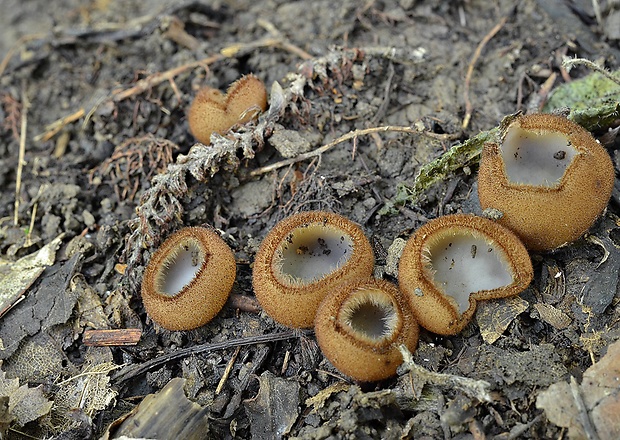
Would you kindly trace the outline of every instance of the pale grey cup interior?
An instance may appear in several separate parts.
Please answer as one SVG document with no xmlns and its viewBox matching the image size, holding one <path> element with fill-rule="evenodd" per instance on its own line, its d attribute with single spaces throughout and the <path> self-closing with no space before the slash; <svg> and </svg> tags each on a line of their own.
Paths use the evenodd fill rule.
<svg viewBox="0 0 620 440">
<path fill-rule="evenodd" d="M 168 258 L 165 264 L 165 268 L 162 274 L 163 278 L 161 281 L 161 293 L 169 296 L 173 296 L 177 294 L 195 278 L 202 265 L 204 257 L 198 245 L 195 240 L 188 240 L 182 244 L 176 252 Z"/>
<path fill-rule="evenodd" d="M 501 151 L 508 179 L 511 183 L 550 187 L 557 186 L 569 165 L 578 153 L 565 136 L 557 133 L 543 133 L 539 134 L 524 130 L 514 125 L 509 128 L 501 147 Z"/>
<path fill-rule="evenodd" d="M 433 243 L 429 251 L 429 267 L 433 274 L 434 285 L 442 292 L 454 298 L 458 305 L 459 314 L 465 312 L 469 307 L 469 295 L 475 292 L 500 288 L 512 284 L 513 280 L 509 265 L 501 251 L 497 250 L 484 239 L 470 235 L 463 234 L 443 237 Z"/>
<path fill-rule="evenodd" d="M 354 244 L 351 238 L 341 230 L 322 224 L 312 224 L 297 228 L 290 233 L 288 237 L 284 240 L 276 252 L 274 261 L 283 275 L 290 277 L 290 281 L 306 284 L 322 279 L 346 264 L 353 253 Z"/>
</svg>

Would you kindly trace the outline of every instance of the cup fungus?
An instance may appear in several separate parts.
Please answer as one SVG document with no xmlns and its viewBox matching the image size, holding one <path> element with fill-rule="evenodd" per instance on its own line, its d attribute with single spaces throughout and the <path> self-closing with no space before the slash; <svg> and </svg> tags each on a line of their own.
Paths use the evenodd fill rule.
<svg viewBox="0 0 620 440">
<path fill-rule="evenodd" d="M 317 311 L 315 322 L 315 331 L 318 343 L 323 353 L 338 370 L 356 380 L 365 382 L 381 380 L 393 376 L 403 360 L 398 345 L 404 345 L 413 353 L 418 343 L 419 327 L 412 317 L 406 298 L 394 285 L 386 281 L 373 279 L 353 281 L 340 287 L 326 296 Z"/>
<path fill-rule="evenodd" d="M 547 114 L 534 114 L 515 118 L 501 134 L 501 144 L 487 143 L 483 149 L 478 178 L 478 193 L 482 209 L 495 208 L 504 214 L 498 222 L 516 233 L 529 249 L 539 251 L 551 250 L 577 239 L 585 233 L 605 208 L 610 198 L 615 178 L 613 165 L 607 152 L 585 129 L 563 117 Z"/>
<path fill-rule="evenodd" d="M 270 231 L 263 241 L 256 256 L 253 268 L 253 285 L 256 296 L 262 307 L 273 319 L 287 326 L 305 328 L 312 327 L 316 310 L 326 294 L 341 284 L 353 279 L 370 277 L 374 264 L 374 255 L 368 240 L 359 226 L 342 216 L 332 213 L 317 211 L 295 214 L 283 220 Z"/>
<path fill-rule="evenodd" d="M 234 124 L 242 124 L 251 120 L 267 108 L 267 92 L 263 82 L 255 76 L 250 74 L 242 77 L 231 85 L 225 95 L 219 90 L 209 87 L 205 87 L 199 90 L 189 109 L 188 120 L 191 133 L 199 142 L 207 145 L 211 143 L 210 137 L 213 132 L 221 134 L 227 132 Z"/>
<path fill-rule="evenodd" d="M 225 303 L 234 283 L 236 272 L 236 264 L 231 249 L 217 234 L 206 228 L 200 227 L 185 227 L 170 236 L 153 255 L 144 273 L 141 290 L 142 299 L 148 315 L 161 326 L 169 330 L 189 330 L 206 324 L 219 312 Z"/>
<path fill-rule="evenodd" d="M 470 321 L 476 308 L 476 301 L 516 295 L 528 286 L 533 276 L 532 264 L 526 249 L 517 236 L 509 230 L 490 220 L 472 215 L 458 214 L 440 217 L 429 222 L 416 231 L 408 241 L 403 251 L 399 265 L 399 286 L 407 296 L 416 319 L 421 326 L 435 333 L 446 335 L 457 334 Z"/>
</svg>

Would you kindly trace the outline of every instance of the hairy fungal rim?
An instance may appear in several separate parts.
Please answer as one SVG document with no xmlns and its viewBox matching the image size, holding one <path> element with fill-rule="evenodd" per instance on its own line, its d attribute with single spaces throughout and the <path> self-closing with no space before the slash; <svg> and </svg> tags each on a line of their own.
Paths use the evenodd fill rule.
<svg viewBox="0 0 620 440">
<path fill-rule="evenodd" d="M 615 179 L 614 166 L 608 153 L 585 129 L 563 117 L 549 114 L 533 114 L 515 117 L 501 126 L 501 145 L 493 142 L 485 144 L 483 148 L 478 176 L 478 195 L 482 209 L 496 209 L 504 214 L 498 222 L 516 233 L 529 249 L 536 251 L 552 250 L 578 239 L 588 230 L 605 209 L 611 196 Z M 524 132 L 525 147 L 540 151 L 532 153 L 532 157 L 541 159 L 531 167 L 524 165 L 516 167 L 530 174 L 523 184 L 510 177 L 510 165 L 506 165 L 503 148 L 506 142 L 512 145 L 508 148 L 516 150 Z M 547 137 L 552 136 L 565 139 L 566 146 L 556 143 L 550 147 L 546 145 Z M 563 169 L 563 173 L 558 181 L 558 172 Z"/>
<path fill-rule="evenodd" d="M 257 298 L 266 312 L 277 321 L 290 327 L 312 327 L 316 311 L 320 303 L 327 293 L 341 284 L 357 278 L 367 279 L 371 274 L 374 266 L 374 255 L 368 240 L 359 226 L 342 216 L 332 213 L 320 211 L 311 211 L 293 215 L 278 223 L 266 236 L 257 252 L 253 268 L 253 286 Z M 336 260 L 329 264 L 330 259 Z"/>
<path fill-rule="evenodd" d="M 225 303 L 234 283 L 236 272 L 236 264 L 232 252 L 226 243 L 214 232 L 206 228 L 198 227 L 187 227 L 179 230 L 166 239 L 153 255 L 145 271 L 142 282 L 141 295 L 147 314 L 161 326 L 169 330 L 188 330 L 202 326 L 211 320 L 221 309 Z"/>
<path fill-rule="evenodd" d="M 337 327 L 344 335 L 360 344 L 365 344 L 369 349 L 378 350 L 392 345 L 397 338 L 403 326 L 403 319 L 401 307 L 396 303 L 396 298 L 373 284 L 369 283 L 351 290 L 348 295 L 341 303 L 336 320 Z"/>
<path fill-rule="evenodd" d="M 370 278 L 365 280 L 358 280 L 342 285 L 323 300 L 316 314 L 315 331 L 318 343 L 324 355 L 339 371 L 356 380 L 366 382 L 382 380 L 394 375 L 403 358 L 397 346 L 403 345 L 413 352 L 418 344 L 419 326 L 413 318 L 406 298 L 393 284 L 386 281 Z M 365 311 L 373 314 L 373 308 L 378 305 L 381 310 L 377 316 L 359 316 L 370 320 L 387 318 L 387 321 L 371 329 L 372 337 L 364 333 L 368 328 L 367 323 L 359 322 L 364 329 L 352 327 L 350 319 L 358 307 L 371 305 L 370 309 Z M 383 334 L 385 329 L 389 329 L 389 334 Z"/>
<path fill-rule="evenodd" d="M 399 266 L 399 285 L 407 297 L 416 318 L 422 326 L 435 333 L 447 335 L 459 333 L 471 319 L 476 309 L 477 301 L 516 295 L 527 287 L 533 277 L 533 268 L 527 251 L 517 236 L 506 228 L 487 219 L 471 215 L 457 214 L 437 218 L 420 227 L 408 241 L 403 251 Z M 436 256 L 446 259 L 437 263 L 438 267 L 429 267 Z M 505 285 L 508 273 L 511 282 Z M 443 270 L 440 277 L 436 270 Z M 455 272 L 445 276 L 450 270 Z M 444 247 L 438 250 L 437 244 Z M 454 243 L 455 249 L 449 249 Z"/>
</svg>

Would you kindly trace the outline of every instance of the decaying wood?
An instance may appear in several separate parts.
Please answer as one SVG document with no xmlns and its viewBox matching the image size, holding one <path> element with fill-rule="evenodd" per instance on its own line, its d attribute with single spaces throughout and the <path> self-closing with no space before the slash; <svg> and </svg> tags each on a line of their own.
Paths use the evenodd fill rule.
<svg viewBox="0 0 620 440">
<path fill-rule="evenodd" d="M 133 328 L 131 329 L 94 330 L 85 330 L 83 337 L 83 343 L 87 346 L 121 346 L 136 345 L 140 339 L 142 332 L 140 329 Z"/>
</svg>

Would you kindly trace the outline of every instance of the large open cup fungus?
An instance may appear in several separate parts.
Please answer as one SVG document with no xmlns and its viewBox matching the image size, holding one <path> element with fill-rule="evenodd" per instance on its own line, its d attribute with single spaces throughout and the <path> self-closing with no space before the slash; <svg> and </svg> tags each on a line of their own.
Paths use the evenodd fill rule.
<svg viewBox="0 0 620 440">
<path fill-rule="evenodd" d="M 305 328 L 312 327 L 316 310 L 326 294 L 345 282 L 359 278 L 366 279 L 371 275 L 374 264 L 374 255 L 368 240 L 359 226 L 342 216 L 327 212 L 313 211 L 294 215 L 285 219 L 276 225 L 264 239 L 256 256 L 253 268 L 253 285 L 256 296 L 264 310 L 277 321 L 287 326 Z"/>
<path fill-rule="evenodd" d="M 417 230 L 407 243 L 403 251 L 399 265 L 399 286 L 407 296 L 416 319 L 421 326 L 435 333 L 446 335 L 456 334 L 467 325 L 474 313 L 477 301 L 516 295 L 525 289 L 533 278 L 533 269 L 528 252 L 517 236 L 509 230 L 490 220 L 472 215 L 457 214 L 445 216 L 432 220 Z"/>
<path fill-rule="evenodd" d="M 605 208 L 610 198 L 615 178 L 613 165 L 608 153 L 590 134 L 580 126 L 563 117 L 547 114 L 533 114 L 514 118 L 501 133 L 502 144 L 489 143 L 484 146 L 481 159 L 478 180 L 478 191 L 481 207 L 498 209 L 503 215 L 499 222 L 516 233 L 529 249 L 540 251 L 551 250 L 577 239 L 585 233 Z"/>
<path fill-rule="evenodd" d="M 344 285 L 332 292 L 323 300 L 316 314 L 315 329 L 317 340 L 323 353 L 338 370 L 358 381 L 377 381 L 393 376 L 403 360 L 398 345 L 404 345 L 413 353 L 418 343 L 419 328 L 412 315 L 405 297 L 393 284 L 382 280 L 369 279 L 356 281 Z"/>
<path fill-rule="evenodd" d="M 148 315 L 161 326 L 169 330 L 190 330 L 206 324 L 220 311 L 226 302 L 233 285 L 236 273 L 236 264 L 231 249 L 215 232 L 203 227 L 186 227 L 169 236 L 153 255 L 144 273 L 141 290 L 142 299 Z"/>
</svg>

